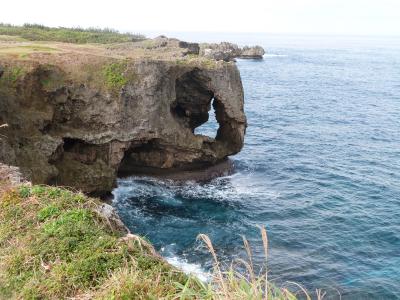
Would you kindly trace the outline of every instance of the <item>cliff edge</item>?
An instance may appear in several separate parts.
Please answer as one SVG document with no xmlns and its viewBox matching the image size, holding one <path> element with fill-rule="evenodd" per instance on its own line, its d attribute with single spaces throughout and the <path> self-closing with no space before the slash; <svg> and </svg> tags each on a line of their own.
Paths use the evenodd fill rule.
<svg viewBox="0 0 400 300">
<path fill-rule="evenodd" d="M 217 61 L 197 54 L 196 44 L 180 42 L 163 44 L 159 39 L 116 44 L 87 44 L 83 45 L 54 42 L 38 42 L 9 38 L 0 40 L 0 124 L 8 124 L 0 129 L 0 162 L 19 166 L 24 176 L 34 183 L 56 184 L 78 188 L 85 192 L 101 194 L 111 191 L 118 173 L 130 174 L 140 170 L 189 170 L 213 165 L 240 151 L 243 145 L 246 123 L 243 107 L 243 90 L 239 72 L 234 62 Z M 195 134 L 195 129 L 207 122 L 212 105 L 215 111 L 219 127 L 215 138 Z"/>
</svg>

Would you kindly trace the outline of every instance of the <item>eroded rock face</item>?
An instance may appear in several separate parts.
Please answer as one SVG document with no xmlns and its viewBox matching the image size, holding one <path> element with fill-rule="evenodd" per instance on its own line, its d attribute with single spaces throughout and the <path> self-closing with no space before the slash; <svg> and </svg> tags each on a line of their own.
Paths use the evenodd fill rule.
<svg viewBox="0 0 400 300">
<path fill-rule="evenodd" d="M 228 156 L 239 152 L 243 145 L 246 123 L 243 107 L 243 92 L 239 71 L 233 62 L 184 61 L 144 59 L 126 60 L 107 59 L 101 62 L 101 67 L 92 63 L 93 58 L 86 60 L 78 57 L 87 64 L 73 62 L 66 64 L 66 54 L 53 55 L 51 61 L 23 61 L 11 62 L 0 59 L 0 68 L 3 72 L 0 82 L 0 124 L 8 123 L 7 127 L 0 129 L 0 134 L 4 137 L 0 142 L 0 160 L 19 166 L 23 174 L 34 183 L 46 183 L 63 185 L 81 189 L 86 192 L 100 194 L 111 191 L 118 173 L 130 174 L 140 170 L 188 170 L 218 163 Z M 215 110 L 219 128 L 215 139 L 194 134 L 194 129 L 207 121 L 212 104 Z M 93 78 L 107 77 L 115 65 L 124 67 L 117 71 L 110 86 L 97 83 Z M 91 72 L 94 66 L 99 69 Z"/>
</svg>

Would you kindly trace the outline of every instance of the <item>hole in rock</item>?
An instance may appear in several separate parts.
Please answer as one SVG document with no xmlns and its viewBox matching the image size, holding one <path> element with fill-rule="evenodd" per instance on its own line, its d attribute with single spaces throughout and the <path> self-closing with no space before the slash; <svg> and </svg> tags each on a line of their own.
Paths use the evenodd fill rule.
<svg viewBox="0 0 400 300">
<path fill-rule="evenodd" d="M 210 137 L 215 139 L 216 138 L 219 125 L 216 118 L 216 112 L 214 106 L 214 99 L 212 99 L 212 102 L 211 109 L 208 113 L 208 121 L 199 126 L 194 129 L 194 133 L 197 135 L 202 135 Z"/>
<path fill-rule="evenodd" d="M 64 144 L 63 145 L 64 151 L 69 152 L 73 150 L 75 148 L 79 147 L 79 145 L 84 143 L 84 142 L 78 139 L 70 138 L 64 138 L 63 140 Z"/>
<path fill-rule="evenodd" d="M 186 127 L 191 129 L 194 134 L 200 134 L 215 138 L 219 125 L 215 117 L 218 112 L 218 105 L 215 106 L 217 99 L 214 99 L 214 92 L 209 87 L 210 78 L 202 74 L 199 70 L 196 69 L 184 74 L 180 77 L 176 79 L 176 84 L 175 88 L 176 94 L 176 99 L 171 106 L 171 112 L 177 120 Z M 214 110 L 211 114 L 209 113 L 213 106 Z M 206 124 L 205 127 L 201 125 Z"/>
<path fill-rule="evenodd" d="M 147 171 L 153 168 L 159 168 L 164 165 L 167 160 L 168 160 L 167 153 L 170 149 L 163 148 L 158 144 L 157 140 L 150 140 L 139 144 L 133 145 L 128 149 L 125 152 L 118 169 L 118 175 L 123 176 L 138 173 L 142 171 Z"/>
<path fill-rule="evenodd" d="M 62 152 L 72 154 L 72 158 L 75 160 L 85 164 L 91 164 L 95 162 L 97 158 L 97 150 L 101 150 L 99 146 L 95 145 L 89 144 L 82 140 L 73 138 L 64 138 L 63 141 Z"/>
</svg>

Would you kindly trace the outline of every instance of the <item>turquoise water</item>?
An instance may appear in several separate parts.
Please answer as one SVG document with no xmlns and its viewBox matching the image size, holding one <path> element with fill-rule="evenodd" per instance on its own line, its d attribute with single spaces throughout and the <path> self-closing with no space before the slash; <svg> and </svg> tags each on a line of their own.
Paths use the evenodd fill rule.
<svg viewBox="0 0 400 300">
<path fill-rule="evenodd" d="M 270 242 L 269 270 L 271 278 L 282 284 L 294 280 L 309 289 L 321 288 L 327 290 L 331 298 L 339 298 L 336 288 L 344 299 L 400 299 L 400 41 L 396 39 L 342 39 L 287 37 L 253 37 L 237 37 L 237 41 L 260 43 L 264 45 L 268 53 L 262 61 L 238 60 L 245 92 L 245 107 L 249 125 L 243 152 L 231 158 L 235 164 L 235 174 L 203 184 L 189 182 L 182 184 L 148 178 L 133 177 L 119 180 L 119 186 L 114 192 L 114 203 L 124 221 L 133 231 L 147 236 L 168 260 L 195 270 L 209 270 L 212 258 L 195 238 L 200 232 L 210 236 L 222 260 L 227 261 L 245 255 L 240 236 L 245 234 L 254 248 L 255 264 L 262 268 L 264 260 L 257 224 L 267 226 Z M 216 122 L 210 122 L 200 131 L 213 135 L 216 129 Z"/>
</svg>

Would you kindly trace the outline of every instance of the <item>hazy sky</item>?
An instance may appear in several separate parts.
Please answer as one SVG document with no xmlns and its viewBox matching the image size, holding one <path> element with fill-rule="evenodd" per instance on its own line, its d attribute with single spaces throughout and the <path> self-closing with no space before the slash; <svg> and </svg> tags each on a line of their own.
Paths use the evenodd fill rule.
<svg viewBox="0 0 400 300">
<path fill-rule="evenodd" d="M 176 31 L 253 32 L 286 33 L 343 34 L 400 35 L 400 0 L 249 0 L 245 1 L 223 0 L 200 0 L 195 1 L 173 0 L 151 0 L 135 1 L 115 0 L 111 1 L 67 0 L 2 0 L 0 8 L 0 22 L 22 24 L 26 22 L 43 24 L 53 26 L 109 27 L 136 32 L 157 31 L 161 32 Z"/>
</svg>

